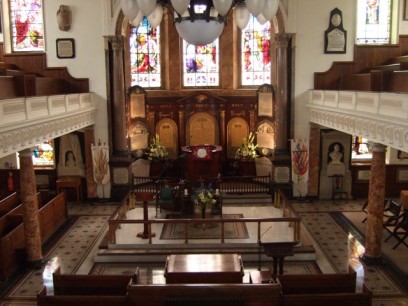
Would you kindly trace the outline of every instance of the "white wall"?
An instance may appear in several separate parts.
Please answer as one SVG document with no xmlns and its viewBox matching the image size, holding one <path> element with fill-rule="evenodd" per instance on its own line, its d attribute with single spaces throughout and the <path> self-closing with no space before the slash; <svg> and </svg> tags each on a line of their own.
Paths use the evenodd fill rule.
<svg viewBox="0 0 408 306">
<path fill-rule="evenodd" d="M 347 61 L 353 58 L 353 53 L 355 17 L 355 1 L 333 0 L 291 0 L 289 10 L 288 27 L 287 32 L 292 33 L 296 33 L 295 40 L 295 71 L 294 76 L 295 80 L 294 95 L 294 118 L 295 124 L 293 138 L 309 138 L 309 121 L 308 110 L 306 106 L 308 99 L 307 91 L 313 88 L 313 82 L 314 72 L 323 72 L 327 70 L 331 67 L 333 61 Z M 324 54 L 324 31 L 328 29 L 329 25 L 330 13 L 336 7 L 342 11 L 343 21 L 343 26 L 347 33 L 347 43 L 346 54 Z M 292 20 L 294 16 L 297 20 Z"/>
<path fill-rule="evenodd" d="M 95 125 L 95 141 L 108 142 L 107 110 L 106 95 L 105 58 L 104 40 L 106 25 L 107 5 L 111 0 L 43 0 L 44 6 L 44 17 L 46 40 L 47 64 L 50 67 L 66 67 L 71 75 L 76 78 L 89 78 L 90 92 L 94 92 L 97 99 L 98 107 L 97 122 Z M 73 38 L 75 41 L 75 59 L 58 59 L 56 55 L 56 38 Z M 61 4 L 68 5 L 72 12 L 72 22 L 70 30 L 66 31 L 62 31 L 58 28 L 56 14 Z"/>
</svg>

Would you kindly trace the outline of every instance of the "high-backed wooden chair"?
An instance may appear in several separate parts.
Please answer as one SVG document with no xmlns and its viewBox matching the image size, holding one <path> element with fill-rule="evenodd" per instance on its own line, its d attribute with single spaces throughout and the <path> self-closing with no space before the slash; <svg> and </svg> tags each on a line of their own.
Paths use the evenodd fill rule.
<svg viewBox="0 0 408 306">
<path fill-rule="evenodd" d="M 162 208 L 166 210 L 174 210 L 175 196 L 176 191 L 175 188 L 176 187 L 173 182 L 165 181 L 158 181 L 156 187 L 157 192 L 156 197 L 156 218 L 158 215 L 158 211 L 159 209 L 160 213 Z"/>
<path fill-rule="evenodd" d="M 385 229 L 389 232 L 390 232 L 389 236 L 385 239 L 385 242 L 389 240 L 392 237 L 397 238 L 398 242 L 392 249 L 396 249 L 401 243 L 408 247 L 408 244 L 404 241 L 408 236 L 408 212 L 406 209 L 403 214 L 401 214 L 397 221 L 396 225 L 392 224 L 385 225 Z"/>
</svg>

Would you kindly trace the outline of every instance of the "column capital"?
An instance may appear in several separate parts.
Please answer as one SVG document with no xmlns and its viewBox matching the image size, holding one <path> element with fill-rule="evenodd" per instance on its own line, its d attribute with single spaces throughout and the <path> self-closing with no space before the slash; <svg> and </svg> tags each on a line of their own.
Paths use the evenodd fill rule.
<svg viewBox="0 0 408 306">
<path fill-rule="evenodd" d="M 277 34 L 275 35 L 275 39 L 278 48 L 287 47 L 290 39 L 291 39 L 292 35 L 290 34 Z"/>
<path fill-rule="evenodd" d="M 19 157 L 32 157 L 32 153 L 33 154 L 31 150 L 32 149 L 25 149 L 21 151 L 19 151 Z"/>
<path fill-rule="evenodd" d="M 121 35 L 113 35 L 109 36 L 105 36 L 105 41 L 110 43 L 112 47 L 110 47 L 114 50 L 122 50 L 124 49 L 124 45 L 125 37 Z M 109 44 L 106 43 L 105 49 L 108 50 L 109 50 Z"/>
<path fill-rule="evenodd" d="M 376 152 L 381 153 L 386 151 L 387 146 L 384 145 L 379 143 L 371 143 L 370 145 L 373 152 Z"/>
</svg>

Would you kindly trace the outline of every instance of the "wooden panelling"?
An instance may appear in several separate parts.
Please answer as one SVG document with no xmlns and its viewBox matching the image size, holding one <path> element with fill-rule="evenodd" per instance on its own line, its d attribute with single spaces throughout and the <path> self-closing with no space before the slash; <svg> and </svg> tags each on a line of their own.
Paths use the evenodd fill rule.
<svg viewBox="0 0 408 306">
<path fill-rule="evenodd" d="M 26 74 L 32 74 L 45 77 L 64 80 L 65 92 L 68 93 L 78 93 L 89 92 L 89 80 L 84 78 L 75 78 L 70 75 L 66 67 L 62 67 L 48 68 L 46 65 L 46 53 L 19 53 L 3 54 L 3 43 L 0 43 L 0 62 L 3 62 L 3 65 L 9 65 L 15 67 Z"/>
<path fill-rule="evenodd" d="M 394 58 L 408 54 L 408 35 L 401 35 L 399 38 L 399 44 L 395 45 L 354 45 L 354 61 L 336 62 L 333 63 L 330 69 L 324 72 L 316 72 L 314 75 L 314 89 L 322 89 L 335 90 L 339 89 L 340 81 L 341 77 L 350 74 L 361 73 L 371 67 L 388 64 L 391 63 Z"/>
</svg>

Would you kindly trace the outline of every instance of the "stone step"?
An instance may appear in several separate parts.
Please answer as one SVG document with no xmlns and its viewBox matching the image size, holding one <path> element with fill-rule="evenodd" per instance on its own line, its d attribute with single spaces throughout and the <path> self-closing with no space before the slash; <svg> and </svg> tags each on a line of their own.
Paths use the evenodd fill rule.
<svg viewBox="0 0 408 306">
<path fill-rule="evenodd" d="M 237 253 L 241 255 L 244 261 L 258 261 L 261 254 L 261 261 L 269 261 L 272 259 L 266 256 L 261 248 L 256 244 L 247 244 L 209 245 L 201 245 L 193 244 L 191 245 L 173 245 L 169 246 L 157 245 L 150 245 L 149 247 L 138 245 L 112 245 L 108 248 L 100 249 L 94 259 L 95 262 L 156 262 L 165 261 L 168 255 L 173 254 L 208 254 Z M 311 246 L 304 246 L 300 245 L 295 247 L 294 252 L 294 256 L 289 256 L 284 259 L 287 260 L 294 260 L 298 261 L 303 260 L 315 260 L 316 256 L 314 248 Z"/>
</svg>

